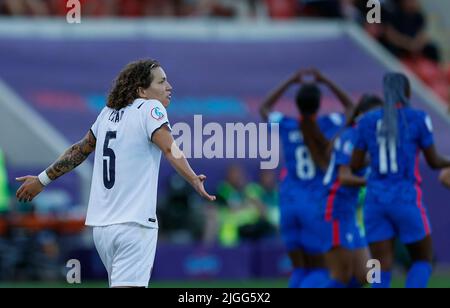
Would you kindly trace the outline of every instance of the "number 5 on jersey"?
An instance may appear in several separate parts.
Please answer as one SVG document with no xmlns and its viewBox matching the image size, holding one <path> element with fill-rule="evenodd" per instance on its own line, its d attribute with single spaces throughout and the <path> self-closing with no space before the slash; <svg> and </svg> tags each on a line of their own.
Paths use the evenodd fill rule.
<svg viewBox="0 0 450 308">
<path fill-rule="evenodd" d="M 115 180 L 115 163 L 116 157 L 114 151 L 109 147 L 110 139 L 116 139 L 116 131 L 107 131 L 103 148 L 103 180 L 105 188 L 110 189 L 114 186 Z"/>
</svg>

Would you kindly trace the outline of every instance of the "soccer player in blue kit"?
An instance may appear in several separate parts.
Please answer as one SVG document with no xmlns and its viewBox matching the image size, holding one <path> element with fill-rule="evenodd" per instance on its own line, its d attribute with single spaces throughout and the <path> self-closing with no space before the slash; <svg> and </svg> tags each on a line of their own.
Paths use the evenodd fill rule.
<svg viewBox="0 0 450 308">
<path fill-rule="evenodd" d="M 371 110 L 382 106 L 382 100 L 376 96 L 370 95 L 364 95 L 356 107 L 353 114 L 349 119 L 345 128 L 338 134 L 333 142 L 330 141 L 321 146 L 317 141 L 323 137 L 315 121 L 310 118 L 305 118 L 302 128 L 303 135 L 310 149 L 312 155 L 316 161 L 322 161 L 329 166 L 324 178 L 323 183 L 327 189 L 326 196 L 321 205 L 321 232 L 326 253 L 325 258 L 327 266 L 330 272 L 330 280 L 323 286 L 329 288 L 361 287 L 366 284 L 367 269 L 366 265 L 370 256 L 364 234 L 359 229 L 356 212 L 361 187 L 366 185 L 365 175 L 367 170 L 360 170 L 357 175 L 353 175 L 350 168 L 350 161 L 356 135 L 356 125 L 361 116 Z"/>
<path fill-rule="evenodd" d="M 423 288 L 427 286 L 432 270 L 432 249 L 431 228 L 427 213 L 422 198 L 421 179 L 419 171 L 419 156 L 422 151 L 428 164 L 432 169 L 441 169 L 450 166 L 450 160 L 446 159 L 438 154 L 434 145 L 431 119 L 426 113 L 410 107 L 410 101 L 411 91 L 409 82 L 405 75 L 397 73 L 388 73 L 383 77 L 385 101 L 382 109 L 368 113 L 359 122 L 357 128 L 357 135 L 350 167 L 355 171 L 364 168 L 366 153 L 370 153 L 370 163 L 371 171 L 368 179 L 364 218 L 367 238 L 373 258 L 381 261 L 381 282 L 371 285 L 376 288 L 389 288 L 391 283 L 391 271 L 394 260 L 394 240 L 397 236 L 407 247 L 413 262 L 407 276 L 406 288 Z"/>
<path fill-rule="evenodd" d="M 318 234 L 318 210 L 321 199 L 324 195 L 323 177 L 327 166 L 318 166 L 313 160 L 300 132 L 301 118 L 305 116 L 314 116 L 319 112 L 321 97 L 321 93 L 317 83 L 322 83 L 328 86 L 339 99 L 344 107 L 347 115 L 353 111 L 353 104 L 346 94 L 333 83 L 316 70 L 304 70 L 294 74 L 268 95 L 260 109 L 262 117 L 272 123 L 278 123 L 284 152 L 284 158 L 287 174 L 280 184 L 280 230 L 293 266 L 289 287 L 318 287 L 323 278 L 327 279 L 328 273 L 324 266 L 322 244 Z M 301 116 L 297 117 L 290 117 L 278 112 L 272 112 L 274 105 L 284 93 L 293 85 L 301 85 L 296 96 L 296 104 Z M 325 137 L 331 140 L 346 122 L 342 114 L 334 113 L 318 117 L 317 122 Z M 317 82 L 304 84 L 302 79 L 307 75 L 313 77 Z"/>
</svg>

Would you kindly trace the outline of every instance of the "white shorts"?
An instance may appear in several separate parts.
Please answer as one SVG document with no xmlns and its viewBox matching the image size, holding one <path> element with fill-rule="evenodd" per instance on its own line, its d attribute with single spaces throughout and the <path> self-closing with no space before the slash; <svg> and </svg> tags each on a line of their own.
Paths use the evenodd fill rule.
<svg viewBox="0 0 450 308">
<path fill-rule="evenodd" d="M 158 229 L 147 228 L 135 223 L 125 223 L 93 228 L 93 236 L 95 245 L 101 259 L 108 273 L 109 283 L 109 287 L 148 287 L 149 282 L 154 261 L 157 241 Z"/>
</svg>

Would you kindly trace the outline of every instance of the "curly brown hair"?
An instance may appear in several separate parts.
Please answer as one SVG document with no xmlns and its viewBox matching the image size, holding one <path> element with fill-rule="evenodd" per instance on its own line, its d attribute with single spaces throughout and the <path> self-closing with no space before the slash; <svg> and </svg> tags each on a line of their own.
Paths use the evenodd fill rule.
<svg viewBox="0 0 450 308">
<path fill-rule="evenodd" d="M 151 74 L 151 70 L 161 66 L 156 60 L 149 59 L 147 60 L 141 60 L 129 63 L 120 73 L 114 82 L 113 87 L 108 96 L 107 103 L 107 107 L 118 110 L 132 104 L 135 99 L 139 98 L 138 89 L 140 87 L 145 89 L 148 88 L 153 80 L 153 75 Z"/>
</svg>

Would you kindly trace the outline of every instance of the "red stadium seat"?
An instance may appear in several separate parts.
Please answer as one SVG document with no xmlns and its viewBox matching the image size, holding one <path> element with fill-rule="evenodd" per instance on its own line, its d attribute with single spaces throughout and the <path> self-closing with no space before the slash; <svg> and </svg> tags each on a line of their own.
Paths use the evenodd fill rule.
<svg viewBox="0 0 450 308">
<path fill-rule="evenodd" d="M 374 38 L 379 39 L 382 37 L 383 33 L 383 27 L 378 24 L 371 24 L 367 23 L 364 27 L 367 33 Z"/>
<path fill-rule="evenodd" d="M 293 0 L 266 0 L 266 2 L 269 14 L 273 19 L 289 19 L 293 18 L 297 16 L 298 7 L 297 5 L 297 1 Z"/>
<path fill-rule="evenodd" d="M 439 96 L 446 101 L 450 101 L 450 71 L 446 72 L 440 68 L 437 64 L 425 58 L 408 58 L 401 61 L 422 80 Z"/>
<path fill-rule="evenodd" d="M 430 86 L 436 94 L 446 101 L 450 101 L 450 84 L 445 80 L 437 80 L 437 81 L 431 84 L 430 85 Z"/>
<path fill-rule="evenodd" d="M 135 17 L 142 16 L 144 13 L 144 6 L 148 4 L 145 2 L 149 2 L 147 1 L 129 0 L 123 1 L 125 0 L 120 0 L 119 3 L 120 8 L 120 12 L 119 15 L 124 16 L 131 17 Z"/>
<path fill-rule="evenodd" d="M 107 3 L 101 0 L 80 0 L 81 9 L 82 15 L 93 16 L 97 17 L 102 16 L 107 16 L 111 14 L 114 7 L 111 3 Z M 50 2 L 51 10 L 55 15 L 65 16 L 71 8 L 67 8 L 67 1 L 54 0 Z"/>
<path fill-rule="evenodd" d="M 436 80 L 442 78 L 442 73 L 438 66 L 438 65 L 427 59 L 420 57 L 416 58 L 412 58 L 404 59 L 403 62 L 409 68 L 421 79 L 428 84 L 432 84 Z"/>
<path fill-rule="evenodd" d="M 6 221 L 4 220 L 6 219 L 0 218 L 0 236 L 2 236 L 6 234 L 8 227 L 8 225 Z"/>
<path fill-rule="evenodd" d="M 447 69 L 447 78 L 449 85 L 450 83 L 450 64 Z"/>
<path fill-rule="evenodd" d="M 56 229 L 59 233 L 60 234 L 68 235 L 71 234 L 77 234 L 82 232 L 85 228 L 85 219 L 83 218 L 81 219 L 70 219 L 62 220 L 58 221 L 58 223 Z"/>
</svg>

